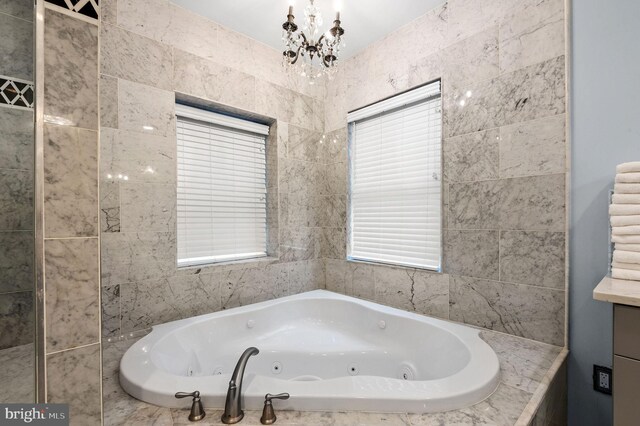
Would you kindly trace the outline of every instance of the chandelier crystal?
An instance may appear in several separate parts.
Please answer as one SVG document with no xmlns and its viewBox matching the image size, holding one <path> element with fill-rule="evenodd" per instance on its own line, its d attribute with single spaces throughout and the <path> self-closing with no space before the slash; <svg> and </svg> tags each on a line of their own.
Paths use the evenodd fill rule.
<svg viewBox="0 0 640 426">
<path fill-rule="evenodd" d="M 320 11 L 315 5 L 313 0 L 309 0 L 309 4 L 304 10 L 305 21 L 301 30 L 299 32 L 293 13 L 293 5 L 290 4 L 287 16 L 287 20 L 283 25 L 283 40 L 285 47 L 283 54 L 283 65 L 288 69 L 292 70 L 309 79 L 309 83 L 313 84 L 316 79 L 324 75 L 331 78 L 336 71 L 340 49 L 345 46 L 342 38 L 345 30 L 341 27 L 340 14 L 338 10 L 332 27 L 325 33 L 321 35 L 320 28 L 324 25 Z"/>
</svg>

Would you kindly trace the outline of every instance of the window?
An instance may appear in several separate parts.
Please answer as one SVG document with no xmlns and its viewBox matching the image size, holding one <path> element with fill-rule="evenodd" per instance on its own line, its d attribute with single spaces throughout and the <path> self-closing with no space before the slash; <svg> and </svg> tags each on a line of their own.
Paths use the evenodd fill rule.
<svg viewBox="0 0 640 426">
<path fill-rule="evenodd" d="M 182 105 L 176 105 L 177 125 L 177 155 L 178 159 L 177 182 L 177 228 L 178 266 L 185 266 L 252 258 L 266 256 L 266 144 L 267 126 Z"/>
<path fill-rule="evenodd" d="M 413 90 L 353 112 L 348 115 L 350 138 L 350 191 L 348 259 L 440 270 L 442 250 L 441 197 L 442 190 L 441 175 L 441 104 L 440 83 L 436 82 Z"/>
</svg>

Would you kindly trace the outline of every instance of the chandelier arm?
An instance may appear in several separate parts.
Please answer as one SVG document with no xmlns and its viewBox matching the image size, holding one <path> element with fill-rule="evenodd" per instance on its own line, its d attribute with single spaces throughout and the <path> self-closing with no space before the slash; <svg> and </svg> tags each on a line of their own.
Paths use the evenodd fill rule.
<svg viewBox="0 0 640 426">
<path fill-rule="evenodd" d="M 298 47 L 298 50 L 296 51 L 295 58 L 291 63 L 293 66 L 296 63 L 300 56 L 300 51 L 302 47 Z"/>
</svg>

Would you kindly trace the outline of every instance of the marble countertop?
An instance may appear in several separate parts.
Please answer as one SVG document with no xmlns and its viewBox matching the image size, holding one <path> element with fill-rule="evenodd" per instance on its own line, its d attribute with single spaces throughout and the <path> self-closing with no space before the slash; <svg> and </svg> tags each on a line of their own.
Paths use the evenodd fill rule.
<svg viewBox="0 0 640 426">
<path fill-rule="evenodd" d="M 640 281 L 634 281 L 615 279 L 608 276 L 602 279 L 601 281 L 593 291 L 593 297 L 595 300 L 640 307 Z"/>
<path fill-rule="evenodd" d="M 501 373 L 501 383 L 495 392 L 487 399 L 473 406 L 454 411 L 426 414 L 339 412 L 309 412 L 277 411 L 278 424 L 283 426 L 302 425 L 308 426 L 341 425 L 394 425 L 413 426 L 461 424 L 468 425 L 528 425 L 535 414 L 555 374 L 565 361 L 567 349 L 484 329 L 479 334 L 496 352 L 500 361 Z M 147 424 L 174 426 L 192 424 L 187 420 L 188 410 L 166 408 L 148 404 L 130 397 L 119 387 L 118 374 L 119 361 L 125 351 L 138 339 L 129 339 L 111 343 L 103 342 L 103 378 L 104 426 Z M 208 416 L 198 425 L 220 425 L 221 410 L 205 407 Z M 242 425 L 259 425 L 260 411 L 246 411 Z"/>
</svg>

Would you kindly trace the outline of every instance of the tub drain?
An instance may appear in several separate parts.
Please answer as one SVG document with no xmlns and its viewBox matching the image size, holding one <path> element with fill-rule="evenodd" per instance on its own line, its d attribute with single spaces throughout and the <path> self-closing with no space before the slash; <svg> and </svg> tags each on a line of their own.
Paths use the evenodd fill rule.
<svg viewBox="0 0 640 426">
<path fill-rule="evenodd" d="M 353 376 L 357 375 L 359 373 L 359 369 L 357 365 L 355 364 L 350 364 L 348 367 L 348 374 L 352 375 Z"/>
<path fill-rule="evenodd" d="M 402 380 L 414 380 L 415 378 L 415 373 L 412 367 L 409 366 L 405 364 L 406 365 L 401 365 L 398 371 L 398 378 Z"/>
<path fill-rule="evenodd" d="M 214 375 L 221 375 L 223 374 L 223 370 L 222 367 L 218 367 L 214 369 L 213 374 Z"/>
<path fill-rule="evenodd" d="M 280 374 L 282 371 L 282 364 L 279 362 L 274 362 L 271 367 L 271 370 L 273 374 Z"/>
</svg>

